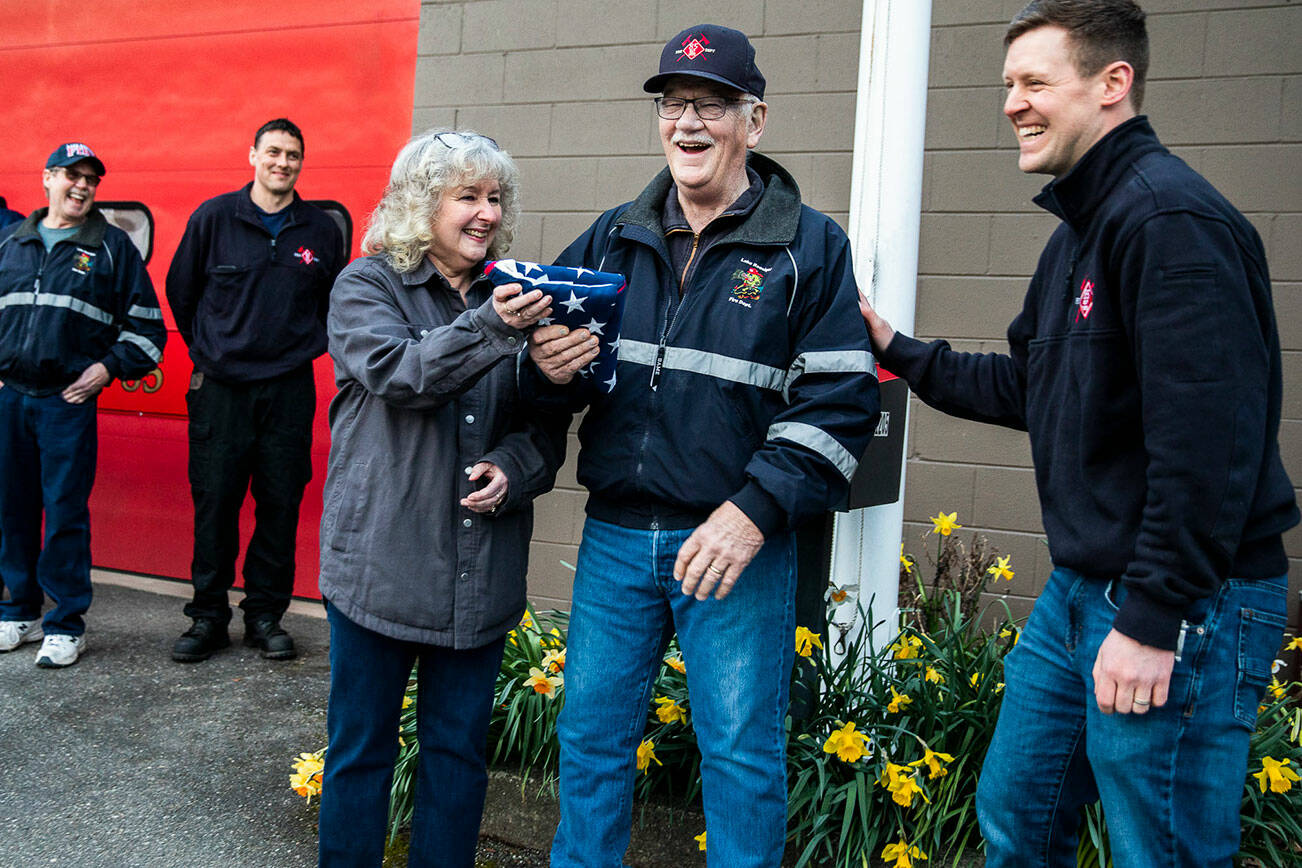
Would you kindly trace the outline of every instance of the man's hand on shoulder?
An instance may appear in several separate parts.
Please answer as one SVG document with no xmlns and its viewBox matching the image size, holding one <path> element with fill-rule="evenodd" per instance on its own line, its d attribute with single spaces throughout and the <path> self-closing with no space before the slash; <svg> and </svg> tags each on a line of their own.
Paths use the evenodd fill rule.
<svg viewBox="0 0 1302 868">
<path fill-rule="evenodd" d="M 763 534 L 742 510 L 730 501 L 726 501 L 712 513 L 706 521 L 695 529 L 679 550 L 674 567 L 674 578 L 681 583 L 683 593 L 705 601 L 713 590 L 716 599 L 722 599 L 728 595 L 744 569 L 764 543 Z"/>
<path fill-rule="evenodd" d="M 1160 707 L 1166 704 L 1175 656 L 1173 652 L 1144 645 L 1114 629 L 1110 631 L 1100 647 L 1093 669 L 1096 702 L 1103 713 L 1144 714 L 1152 707 Z"/>
<path fill-rule="evenodd" d="M 103 363 L 95 362 L 85 369 L 76 381 L 67 387 L 61 394 L 64 401 L 73 404 L 80 404 L 98 394 L 111 381 L 111 376 Z"/>
<path fill-rule="evenodd" d="M 599 347 L 597 339 L 586 329 L 581 328 L 572 330 L 562 325 L 550 325 L 537 328 L 530 334 L 528 340 L 530 357 L 547 379 L 556 384 L 567 384 L 577 371 L 593 361 L 597 356 Z"/>
<path fill-rule="evenodd" d="M 861 291 L 858 297 L 859 308 L 868 328 L 872 346 L 875 352 L 880 353 L 887 347 L 895 335 L 895 331 L 889 323 L 877 314 Z"/>
</svg>

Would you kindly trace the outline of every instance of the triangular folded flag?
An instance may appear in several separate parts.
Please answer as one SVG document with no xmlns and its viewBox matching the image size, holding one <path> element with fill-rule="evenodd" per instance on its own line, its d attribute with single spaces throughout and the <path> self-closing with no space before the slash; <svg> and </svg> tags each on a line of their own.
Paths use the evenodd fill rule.
<svg viewBox="0 0 1302 868">
<path fill-rule="evenodd" d="M 560 324 L 572 329 L 586 328 L 599 339 L 598 357 L 578 374 L 593 378 L 601 391 L 608 393 L 615 387 L 620 325 L 624 303 L 625 278 L 620 274 L 594 271 L 590 269 L 541 264 L 514 260 L 489 261 L 485 267 L 485 274 L 495 286 L 520 282 L 527 291 L 536 288 L 552 296 L 552 315 L 539 321 L 540 325 Z"/>
</svg>

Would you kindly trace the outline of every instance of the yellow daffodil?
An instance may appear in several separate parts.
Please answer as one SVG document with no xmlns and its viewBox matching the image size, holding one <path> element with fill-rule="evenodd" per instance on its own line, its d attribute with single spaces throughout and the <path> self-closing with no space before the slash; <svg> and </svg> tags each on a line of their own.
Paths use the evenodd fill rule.
<svg viewBox="0 0 1302 868">
<path fill-rule="evenodd" d="M 517 636 L 517 632 L 514 628 L 508 632 L 507 636 L 507 640 L 509 644 L 513 646 L 517 646 L 518 644 L 516 637 Z"/>
<path fill-rule="evenodd" d="M 1268 686 L 1267 691 L 1273 699 L 1281 699 L 1287 694 L 1287 686 L 1281 683 L 1277 677 L 1272 677 L 1270 684 Z"/>
<path fill-rule="evenodd" d="M 993 691 L 997 694 L 1002 693 L 1005 686 L 1005 682 L 996 682 L 995 691 Z"/>
<path fill-rule="evenodd" d="M 643 773 L 647 773 L 651 762 L 655 762 L 658 765 L 664 765 L 656 757 L 654 751 L 654 742 L 648 739 L 641 742 L 637 750 L 636 759 L 636 764 L 637 770 Z"/>
<path fill-rule="evenodd" d="M 1015 647 L 1020 639 L 1020 631 L 1015 628 L 1005 628 L 1000 630 L 998 635 L 1000 639 L 1006 639 L 1012 637 L 1011 647 Z"/>
<path fill-rule="evenodd" d="M 673 699 L 665 696 L 655 697 L 655 702 L 659 706 L 656 710 L 657 717 L 661 722 L 666 724 L 675 722 L 686 723 L 685 709 Z"/>
<path fill-rule="evenodd" d="M 903 807 L 911 807 L 914 796 L 918 795 L 922 796 L 924 802 L 929 803 L 929 800 L 923 792 L 915 774 L 910 771 L 909 767 L 888 762 L 885 771 L 881 774 L 879 781 L 892 795 L 892 800 Z"/>
<path fill-rule="evenodd" d="M 840 760 L 849 763 L 856 762 L 864 756 L 870 740 L 864 733 L 856 731 L 854 721 L 848 721 L 840 729 L 834 730 L 824 744 L 823 749 L 825 753 L 835 753 Z"/>
<path fill-rule="evenodd" d="M 925 677 L 925 681 L 939 685 L 943 685 L 945 680 L 941 673 L 929 664 L 926 668 Z"/>
<path fill-rule="evenodd" d="M 811 656 L 814 646 L 822 650 L 823 646 L 819 634 L 812 632 L 808 628 L 801 626 L 797 626 L 795 633 L 795 650 L 798 655 L 807 658 Z"/>
<path fill-rule="evenodd" d="M 980 683 L 983 677 L 982 673 L 977 672 L 972 675 L 969 680 L 970 685 L 974 688 L 978 688 Z"/>
<path fill-rule="evenodd" d="M 549 651 L 545 653 L 542 659 L 542 668 L 546 671 L 556 673 L 563 671 L 565 666 L 566 658 L 566 649 L 562 648 L 561 649 Z"/>
<path fill-rule="evenodd" d="M 535 628 L 535 623 L 530 613 L 526 609 L 520 620 L 518 626 L 525 628 Z"/>
<path fill-rule="evenodd" d="M 892 713 L 898 713 L 906 706 L 912 703 L 912 699 L 906 694 L 898 693 L 893 686 L 887 685 L 891 695 L 891 700 L 888 704 L 888 711 Z"/>
<path fill-rule="evenodd" d="M 313 795 L 320 795 L 322 782 L 323 768 L 322 750 L 315 753 L 300 753 L 294 764 L 295 773 L 290 776 L 290 785 L 295 793 L 307 799 L 309 805 Z"/>
<path fill-rule="evenodd" d="M 1293 650 L 1302 651 L 1302 636 L 1293 638 L 1285 647 L 1285 650 Z"/>
<path fill-rule="evenodd" d="M 706 843 L 707 837 L 707 831 L 702 832 L 700 835 L 694 837 L 694 839 L 698 844 L 698 849 L 703 852 L 708 848 Z"/>
<path fill-rule="evenodd" d="M 555 697 L 556 689 L 563 685 L 563 679 L 560 675 L 550 676 L 536 666 L 529 669 L 530 677 L 524 681 L 524 685 L 532 689 L 537 693 L 551 699 Z"/>
<path fill-rule="evenodd" d="M 910 635 L 902 635 L 890 648 L 895 660 L 906 660 L 918 658 L 923 645 L 922 641 L 919 637 Z"/>
<path fill-rule="evenodd" d="M 909 556 L 904 554 L 903 543 L 900 544 L 900 563 L 906 574 L 912 574 L 914 564 L 913 559 Z"/>
<path fill-rule="evenodd" d="M 681 654 L 670 657 L 666 657 L 664 661 L 668 666 L 681 674 L 685 674 L 686 670 L 685 662 Z"/>
<path fill-rule="evenodd" d="M 413 703 L 413 701 L 410 695 L 404 695 L 401 708 L 405 710 L 409 708 Z"/>
<path fill-rule="evenodd" d="M 945 763 L 953 762 L 954 758 L 951 754 L 937 752 L 926 747 L 924 757 L 909 764 L 912 767 L 926 766 L 928 770 L 930 779 L 935 779 L 947 775 L 949 770 L 944 767 Z"/>
<path fill-rule="evenodd" d="M 890 863 L 893 859 L 895 863 L 887 868 L 913 868 L 914 860 L 921 861 L 927 860 L 926 854 L 914 845 L 910 845 L 902 839 L 896 843 L 888 845 L 882 850 L 881 857 L 885 862 Z"/>
<path fill-rule="evenodd" d="M 933 533 L 947 536 L 957 529 L 961 529 L 963 526 L 957 523 L 957 512 L 946 514 L 941 511 L 938 515 L 930 519 L 934 525 Z"/>
<path fill-rule="evenodd" d="M 996 563 L 988 568 L 987 573 L 997 580 L 1001 579 L 1010 580 L 1014 577 L 1015 573 L 1009 566 L 1010 556 L 997 557 Z"/>
<path fill-rule="evenodd" d="M 1253 775 L 1258 780 L 1262 794 L 1266 792 L 1268 785 L 1271 792 L 1278 793 L 1284 793 L 1291 789 L 1292 785 L 1300 780 L 1298 773 L 1288 767 L 1292 761 L 1288 758 L 1279 761 L 1271 757 L 1263 757 L 1262 762 L 1262 770 Z"/>
</svg>

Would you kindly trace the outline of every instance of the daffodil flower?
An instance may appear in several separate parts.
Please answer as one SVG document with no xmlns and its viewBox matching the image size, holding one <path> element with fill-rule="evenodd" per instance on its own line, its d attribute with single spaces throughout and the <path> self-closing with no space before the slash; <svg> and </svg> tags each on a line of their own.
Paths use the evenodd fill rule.
<svg viewBox="0 0 1302 868">
<path fill-rule="evenodd" d="M 957 512 L 946 514 L 941 511 L 938 515 L 930 519 L 934 525 L 933 533 L 948 536 L 956 529 L 961 529 L 963 526 L 957 523 Z"/>
<path fill-rule="evenodd" d="M 413 701 L 410 695 L 404 695 L 402 702 L 402 709 L 405 710 L 409 708 L 413 703 Z"/>
<path fill-rule="evenodd" d="M 928 665 L 925 672 L 925 679 L 927 682 L 934 683 L 938 685 L 943 685 L 945 680 L 941 673 L 932 666 Z"/>
<path fill-rule="evenodd" d="M 705 852 L 707 848 L 706 842 L 708 830 L 702 832 L 699 836 L 694 836 L 694 840 L 697 841 L 699 851 Z"/>
<path fill-rule="evenodd" d="M 526 609 L 520 620 L 518 626 L 525 628 L 535 628 L 535 623 L 530 613 Z"/>
<path fill-rule="evenodd" d="M 668 666 L 681 674 L 685 674 L 686 670 L 685 662 L 681 654 L 667 657 L 663 660 Z"/>
<path fill-rule="evenodd" d="M 900 563 L 906 574 L 912 575 L 914 563 L 912 558 L 904 553 L 904 545 L 901 541 L 900 550 Z"/>
<path fill-rule="evenodd" d="M 795 651 L 798 655 L 806 658 L 811 656 L 814 646 L 822 650 L 823 646 L 819 634 L 812 632 L 808 628 L 801 626 L 797 626 L 795 633 Z"/>
<path fill-rule="evenodd" d="M 983 677 L 982 673 L 978 672 L 972 675 L 969 680 L 970 685 L 974 688 L 978 688 L 981 681 Z"/>
<path fill-rule="evenodd" d="M 546 671 L 556 673 L 563 671 L 565 666 L 566 658 L 566 649 L 562 649 L 549 651 L 545 653 L 542 659 L 542 668 Z"/>
<path fill-rule="evenodd" d="M 898 713 L 906 706 L 912 703 L 912 699 L 906 694 L 898 693 L 892 685 L 887 685 L 892 697 L 887 707 L 889 712 L 894 713 Z"/>
<path fill-rule="evenodd" d="M 1293 650 L 1302 651 L 1302 636 L 1293 638 L 1285 647 L 1285 650 Z"/>
<path fill-rule="evenodd" d="M 686 723 L 685 709 L 673 699 L 665 696 L 659 696 L 654 700 L 659 707 L 656 710 L 657 717 L 661 722 L 666 724 L 675 722 Z"/>
<path fill-rule="evenodd" d="M 1004 556 L 997 558 L 996 563 L 992 565 L 988 568 L 987 573 L 997 580 L 1001 579 L 1010 580 L 1014 577 L 1015 573 L 1009 566 L 1010 556 Z"/>
<path fill-rule="evenodd" d="M 822 748 L 825 753 L 835 753 L 840 760 L 849 763 L 856 762 L 866 754 L 866 747 L 871 741 L 864 733 L 856 731 L 854 721 L 848 721 L 840 728 L 832 732 Z"/>
<path fill-rule="evenodd" d="M 560 675 L 550 676 L 537 667 L 531 667 L 529 671 L 530 677 L 524 681 L 524 685 L 532 689 L 537 693 L 551 700 L 555 697 L 556 689 L 563 685 L 563 679 Z"/>
<path fill-rule="evenodd" d="M 839 586 L 829 582 L 829 586 L 825 593 L 825 601 L 832 603 L 834 605 L 839 605 L 844 602 L 854 593 L 858 591 L 859 585 L 855 584 Z"/>
<path fill-rule="evenodd" d="M 651 761 L 662 766 L 662 762 L 656 758 L 654 751 L 654 742 L 648 739 L 641 742 L 637 750 L 636 759 L 636 764 L 637 770 L 643 773 L 648 773 Z"/>
<path fill-rule="evenodd" d="M 909 767 L 888 762 L 886 767 L 879 779 L 880 784 L 888 789 L 892 796 L 893 801 L 903 807 L 911 807 L 914 796 L 918 795 L 922 796 L 924 802 L 930 803 L 918 782 L 916 775 L 910 771 Z"/>
<path fill-rule="evenodd" d="M 915 845 L 911 845 L 902 839 L 896 843 L 887 845 L 882 851 L 881 858 L 888 863 L 894 860 L 894 864 L 888 868 L 913 868 L 914 860 L 923 861 L 927 860 L 926 854 Z"/>
<path fill-rule="evenodd" d="M 1267 690 L 1271 697 L 1277 700 L 1283 698 L 1287 692 L 1287 686 L 1281 683 L 1277 677 L 1272 677 L 1270 684 L 1268 686 Z"/>
<path fill-rule="evenodd" d="M 953 762 L 954 756 L 946 753 L 936 752 L 926 747 L 923 758 L 910 763 L 910 767 L 926 766 L 929 772 L 928 777 L 934 779 L 947 775 L 948 771 L 943 764 Z"/>
<path fill-rule="evenodd" d="M 894 660 L 906 660 L 918 658 L 923 645 L 922 641 L 919 637 L 910 635 L 902 635 L 890 648 L 893 652 Z"/>
<path fill-rule="evenodd" d="M 306 798 L 309 805 L 313 796 L 321 793 L 321 788 L 324 762 L 322 758 L 324 750 L 313 753 L 300 753 L 294 764 L 295 773 L 290 776 L 290 786 L 296 794 Z"/>
<path fill-rule="evenodd" d="M 1288 757 L 1278 761 L 1269 756 L 1262 759 L 1262 769 L 1253 775 L 1258 780 L 1262 794 L 1267 791 L 1268 785 L 1271 792 L 1278 793 L 1284 793 L 1292 788 L 1293 783 L 1300 782 L 1299 773 L 1287 767 L 1292 763 Z"/>
<path fill-rule="evenodd" d="M 1020 631 L 1015 628 L 1005 628 L 1000 631 L 998 635 L 1000 639 L 1004 639 L 1012 637 L 1011 647 L 1016 647 L 1020 639 Z"/>
</svg>

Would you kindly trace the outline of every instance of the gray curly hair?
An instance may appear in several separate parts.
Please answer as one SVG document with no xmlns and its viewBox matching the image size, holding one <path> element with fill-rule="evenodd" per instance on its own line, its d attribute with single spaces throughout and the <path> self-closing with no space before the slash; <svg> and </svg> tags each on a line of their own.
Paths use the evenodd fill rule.
<svg viewBox="0 0 1302 868">
<path fill-rule="evenodd" d="M 396 158 L 382 199 L 370 216 L 361 249 L 368 254 L 382 253 L 397 271 L 405 273 L 415 270 L 432 246 L 433 226 L 443 193 L 451 188 L 488 179 L 496 180 L 500 186 L 501 221 L 488 251 L 489 259 L 498 259 L 509 249 L 519 217 L 518 170 L 512 158 L 489 139 L 471 130 L 431 129 L 415 137 L 404 146 Z"/>
</svg>

